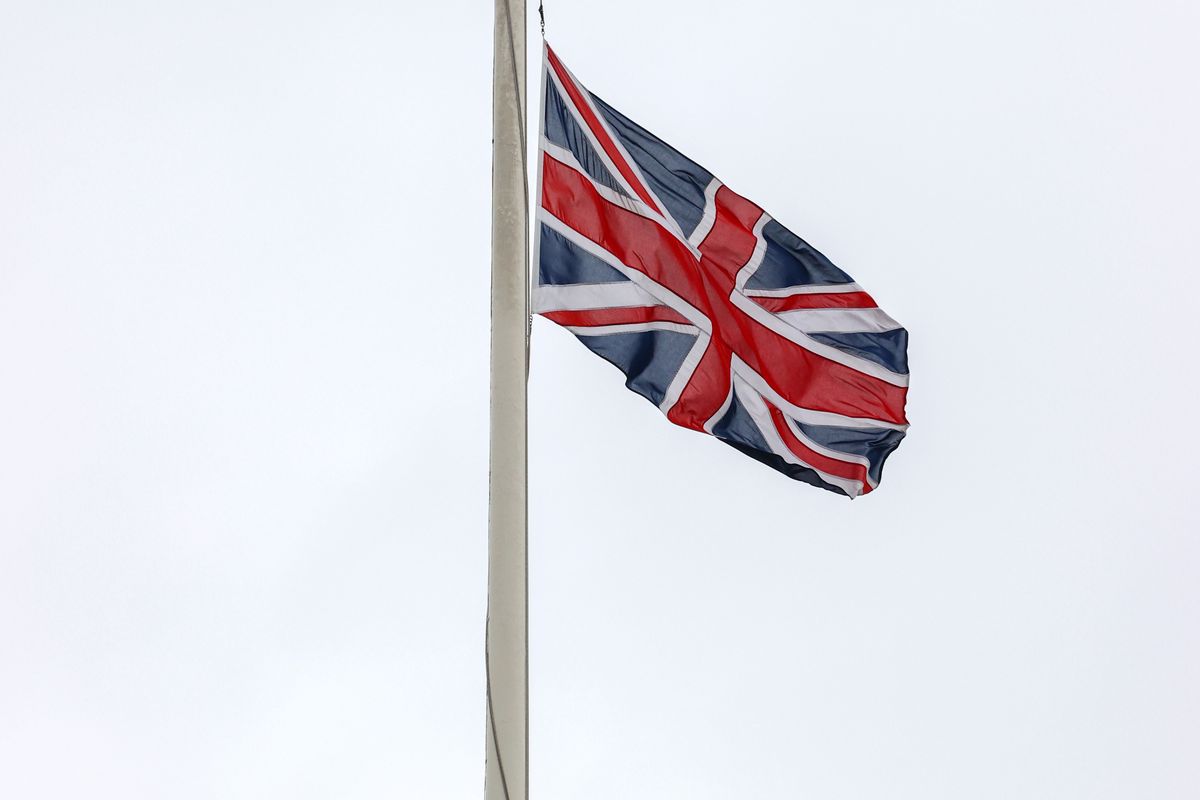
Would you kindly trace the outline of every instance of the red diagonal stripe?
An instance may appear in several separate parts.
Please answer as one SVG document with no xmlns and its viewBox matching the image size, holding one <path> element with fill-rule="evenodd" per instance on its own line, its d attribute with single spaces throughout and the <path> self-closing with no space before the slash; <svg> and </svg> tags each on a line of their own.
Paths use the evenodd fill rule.
<svg viewBox="0 0 1200 800">
<path fill-rule="evenodd" d="M 753 210 L 722 215 L 704 243 L 704 265 L 699 264 L 691 251 L 657 223 L 603 198 L 586 176 L 544 154 L 542 207 L 583 236 L 602 247 L 628 267 L 636 269 L 693 305 L 711 321 L 713 333 L 767 381 L 787 402 L 803 408 L 904 424 L 905 389 L 821 356 L 768 329 L 732 304 L 733 276 L 750 255 L 741 253 L 749 243 L 745 230 Z M 711 406 L 713 398 L 704 398 L 703 406 Z M 703 417 L 703 410 L 697 408 L 697 418 Z"/>
<path fill-rule="evenodd" d="M 569 166 L 543 152 L 542 207 L 575 230 L 614 255 L 623 263 L 642 272 L 702 311 L 707 302 L 707 296 L 697 269 L 697 260 L 687 246 L 668 233 L 656 222 L 610 202 L 600 195 L 588 178 Z"/>
<path fill-rule="evenodd" d="M 793 433 L 781 411 L 768 403 L 771 416 L 776 428 L 786 445 L 799 459 L 815 469 L 833 476 L 861 482 L 863 494 L 870 492 L 872 488 L 867 479 L 867 468 L 861 464 L 848 462 L 826 456 L 810 448 Z"/>
<path fill-rule="evenodd" d="M 631 167 L 625 160 L 587 101 L 581 90 L 575 83 L 552 49 L 547 46 L 548 60 L 569 95 L 571 100 L 606 153 L 628 183 L 638 195 L 651 209 L 658 210 L 648 191 L 637 178 Z"/>
<path fill-rule="evenodd" d="M 703 432 L 705 423 L 717 412 L 730 392 L 731 376 L 731 349 L 719 338 L 711 338 L 693 374 L 668 413 L 668 419 L 675 424 L 694 430 Z"/>
<path fill-rule="evenodd" d="M 867 292 L 845 292 L 843 293 L 826 293 L 798 294 L 785 297 L 773 297 L 751 296 L 752 300 L 767 310 L 775 313 L 792 310 L 834 308 L 876 308 L 877 304 Z"/>
<path fill-rule="evenodd" d="M 584 326 L 588 327 L 645 323 L 650 322 L 670 322 L 684 324 L 692 324 L 684 317 L 667 306 L 655 306 L 651 307 L 628 307 L 573 311 L 561 311 L 545 312 L 541 315 L 562 326 Z"/>
</svg>

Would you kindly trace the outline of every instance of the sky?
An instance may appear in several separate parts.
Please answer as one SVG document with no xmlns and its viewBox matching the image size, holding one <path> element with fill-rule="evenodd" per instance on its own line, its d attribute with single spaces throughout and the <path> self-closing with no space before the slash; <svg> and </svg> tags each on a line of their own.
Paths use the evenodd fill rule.
<svg viewBox="0 0 1200 800">
<path fill-rule="evenodd" d="M 699 798 L 1189 800 L 1200 792 L 1200 570 L 1195 369 L 1200 140 L 1196 3 L 1133 0 L 794 4 L 552 0 L 546 34 L 579 79 L 617 108 L 704 165 L 831 257 L 911 331 L 910 431 L 876 492 L 855 502 L 787 479 L 714 440 L 674 427 L 567 332 L 535 319 L 530 380 L 531 797 L 540 798 Z M 491 13 L 484 3 L 9 2 L 0 5 L 0 796 L 18 798 L 478 798 L 483 790 Z"/>
</svg>

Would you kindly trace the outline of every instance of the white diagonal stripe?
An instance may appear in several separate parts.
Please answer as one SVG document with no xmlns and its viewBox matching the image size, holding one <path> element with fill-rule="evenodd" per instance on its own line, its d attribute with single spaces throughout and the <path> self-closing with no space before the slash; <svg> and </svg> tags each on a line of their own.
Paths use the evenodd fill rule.
<svg viewBox="0 0 1200 800">
<path fill-rule="evenodd" d="M 762 233 L 763 228 L 771 218 L 767 213 L 763 212 L 759 217 L 752 230 L 756 240 L 755 248 L 747 261 L 739 271 L 735 278 L 735 292 L 741 292 L 744 288 L 746 283 L 760 267 L 766 251 L 766 240 Z"/>
<path fill-rule="evenodd" d="M 643 273 L 624 264 L 616 256 L 577 231 L 542 207 L 538 207 L 536 220 L 564 236 L 567 240 L 612 266 L 657 299 L 658 303 L 669 307 L 678 312 L 702 330 L 711 335 L 712 328 L 711 321 L 701 312 L 681 297 Z"/>
<path fill-rule="evenodd" d="M 819 309 L 804 309 L 781 312 L 776 316 L 799 330 L 807 333 L 828 332 L 884 332 L 898 329 L 903 327 L 880 308 L 821 308 Z"/>
<path fill-rule="evenodd" d="M 835 413 L 804 408 L 792 404 L 775 391 L 766 380 L 740 358 L 734 354 L 732 369 L 755 389 L 787 415 L 801 422 L 817 425 L 834 426 L 860 429 L 881 428 L 905 432 L 910 425 L 863 417 L 851 417 Z"/>
<path fill-rule="evenodd" d="M 665 414 L 669 414 L 693 376 L 709 345 L 711 337 L 701 332 L 669 385 L 658 408 Z"/>
<path fill-rule="evenodd" d="M 722 183 L 714 177 L 706 188 L 704 194 L 705 208 L 701 219 L 687 240 L 698 249 L 711 230 L 715 222 L 716 211 L 715 196 Z"/>
<path fill-rule="evenodd" d="M 540 285 L 534 291 L 534 313 L 568 310 L 572 311 L 610 308 L 656 306 L 663 304 L 631 280 L 610 283 L 559 285 Z"/>
<path fill-rule="evenodd" d="M 762 297 L 781 298 L 807 294 L 828 294 L 862 292 L 862 288 L 856 283 L 820 285 L 811 284 L 788 287 L 777 289 L 744 289 L 744 294 L 753 297 Z"/>
<path fill-rule="evenodd" d="M 563 85 L 557 73 L 550 64 L 547 56 L 544 65 L 546 75 L 554 85 L 557 92 L 582 133 L 588 140 L 595 154 L 601 161 L 612 176 L 633 198 L 639 198 L 636 192 L 601 145 L 595 135 L 575 104 L 569 93 Z M 547 143 L 543 134 L 543 150 Z M 581 88 L 579 92 L 583 94 L 587 91 Z M 542 124 L 544 133 L 545 120 Z M 579 88 L 577 80 L 575 87 Z"/>
<path fill-rule="evenodd" d="M 577 172 L 584 178 L 589 181 L 600 195 L 610 202 L 654 221 L 659 222 L 659 215 L 637 197 L 623 194 L 598 181 L 587 172 L 572 151 L 565 149 L 543 137 L 542 142 L 542 148 L 544 153 L 566 165 Z"/>
<path fill-rule="evenodd" d="M 751 417 L 763 438 L 775 453 L 786 461 L 813 470 L 824 482 L 840 487 L 851 497 L 856 497 L 862 493 L 863 487 L 862 482 L 829 474 L 802 460 L 784 441 L 776 428 L 769 409 L 762 396 L 735 372 L 731 377 L 738 398 Z"/>
<path fill-rule="evenodd" d="M 547 60 L 545 64 L 546 76 L 552 81 L 572 116 L 595 153 L 612 176 L 628 194 L 628 199 L 614 201 L 626 208 L 631 200 L 638 206 L 634 210 L 658 223 L 668 232 L 691 250 L 698 260 L 701 255 L 683 234 L 676 221 L 666 212 L 665 208 L 649 186 L 637 165 L 625 150 L 620 141 L 608 126 L 602 114 L 591 102 L 589 93 L 560 61 L 563 68 L 574 82 L 576 87 L 619 153 L 656 205 L 652 207 L 641 200 L 639 195 L 602 146 L 558 76 Z M 543 118 L 542 150 L 548 152 L 562 149 L 545 139 Z M 595 181 L 580 165 L 577 170 L 599 188 L 608 189 Z M 572 154 L 571 161 L 563 161 L 578 166 L 578 162 Z M 620 197 L 619 193 L 609 191 L 613 196 Z"/>
<path fill-rule="evenodd" d="M 661 330 L 696 335 L 700 333 L 699 329 L 692 325 L 663 321 L 654 321 L 650 322 L 597 326 L 563 326 L 573 333 L 584 336 L 598 336 L 627 333 L 631 333 Z"/>
</svg>

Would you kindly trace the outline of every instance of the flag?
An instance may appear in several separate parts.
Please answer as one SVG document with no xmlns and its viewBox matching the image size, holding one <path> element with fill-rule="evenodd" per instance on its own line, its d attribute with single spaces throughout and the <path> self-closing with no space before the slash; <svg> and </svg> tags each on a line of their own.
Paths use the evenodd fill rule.
<svg viewBox="0 0 1200 800">
<path fill-rule="evenodd" d="M 710 435 L 797 480 L 852 497 L 872 491 L 879 483 L 884 462 L 906 433 L 907 331 L 878 307 L 867 292 L 817 250 L 707 171 L 588 91 L 546 45 L 544 59 L 533 311 L 572 331 L 588 348 L 623 371 L 628 388 L 651 401 L 675 424 Z"/>
</svg>

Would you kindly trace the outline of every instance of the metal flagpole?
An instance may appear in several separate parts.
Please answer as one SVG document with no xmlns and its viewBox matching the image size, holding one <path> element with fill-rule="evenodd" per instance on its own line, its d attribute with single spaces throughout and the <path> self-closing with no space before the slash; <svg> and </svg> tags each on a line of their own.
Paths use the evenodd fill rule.
<svg viewBox="0 0 1200 800">
<path fill-rule="evenodd" d="M 528 800 L 528 686 L 526 529 L 527 525 L 526 384 L 528 360 L 528 189 L 525 137 L 525 0 L 494 0 L 491 318 L 488 610 L 485 643 L 487 710 L 485 800 Z"/>
</svg>

